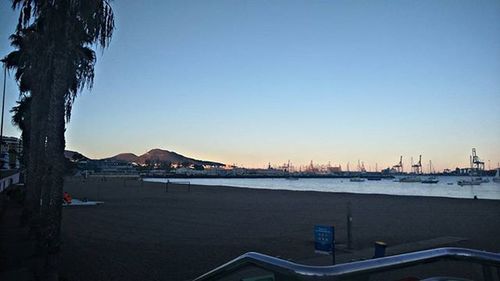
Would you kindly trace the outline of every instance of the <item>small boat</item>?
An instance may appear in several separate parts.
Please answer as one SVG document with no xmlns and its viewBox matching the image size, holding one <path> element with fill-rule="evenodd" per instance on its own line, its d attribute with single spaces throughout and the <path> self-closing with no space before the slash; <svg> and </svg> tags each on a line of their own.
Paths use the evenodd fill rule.
<svg viewBox="0 0 500 281">
<path fill-rule="evenodd" d="M 435 176 L 430 176 L 425 179 L 422 180 L 421 183 L 426 184 L 437 184 L 439 181 L 437 177 Z M 432 162 L 433 161 L 429 160 L 429 173 L 431 174 L 433 170 L 432 167 Z"/>
<path fill-rule="evenodd" d="M 358 177 L 352 177 L 354 178 L 350 178 L 350 182 L 364 182 L 365 180 L 364 178 Z"/>
<path fill-rule="evenodd" d="M 456 183 L 461 186 L 467 185 L 471 185 L 471 186 L 475 185 L 479 185 L 483 182 L 481 181 L 476 179 L 473 179 L 469 180 L 460 180 Z"/>
<path fill-rule="evenodd" d="M 407 176 L 409 177 L 404 177 L 399 179 L 399 182 L 406 183 L 411 183 L 422 182 L 422 179 L 420 177 L 416 176 Z"/>
<path fill-rule="evenodd" d="M 358 159 L 357 169 L 358 167 L 358 172 L 354 176 L 349 179 L 351 183 L 352 182 L 364 182 L 365 180 L 364 176 L 362 179 L 361 175 L 365 175 L 366 173 L 366 171 L 363 163 L 362 165 Z"/>
<path fill-rule="evenodd" d="M 286 171 L 287 173 L 285 178 L 286 180 L 295 181 L 299 180 L 299 178 L 295 176 L 293 172 L 291 172 L 291 163 L 289 159 L 287 166 L 286 167 Z"/>
<path fill-rule="evenodd" d="M 500 183 L 500 169 L 497 169 L 496 172 L 496 174 L 494 178 L 493 177 L 493 182 L 498 183 Z"/>
<path fill-rule="evenodd" d="M 477 177 L 473 179 L 482 183 L 489 183 L 490 181 L 490 180 L 486 178 Z"/>
<path fill-rule="evenodd" d="M 439 180 L 435 177 L 430 177 L 428 178 L 427 178 L 421 181 L 421 183 L 426 184 L 435 184 L 439 182 Z"/>
</svg>

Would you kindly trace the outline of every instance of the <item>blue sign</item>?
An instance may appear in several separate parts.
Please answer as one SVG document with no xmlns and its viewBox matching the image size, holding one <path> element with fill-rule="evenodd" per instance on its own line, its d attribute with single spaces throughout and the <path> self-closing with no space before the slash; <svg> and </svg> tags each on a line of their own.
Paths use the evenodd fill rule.
<svg viewBox="0 0 500 281">
<path fill-rule="evenodd" d="M 316 225 L 314 228 L 315 250 L 315 252 L 325 254 L 334 254 L 335 240 L 334 231 L 334 227 L 332 226 L 327 226 Z"/>
</svg>

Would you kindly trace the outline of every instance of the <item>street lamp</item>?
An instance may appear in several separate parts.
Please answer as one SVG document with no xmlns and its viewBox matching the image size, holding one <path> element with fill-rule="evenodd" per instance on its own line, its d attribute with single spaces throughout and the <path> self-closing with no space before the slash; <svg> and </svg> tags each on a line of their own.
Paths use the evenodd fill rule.
<svg viewBox="0 0 500 281">
<path fill-rule="evenodd" d="M 6 64 L 7 63 L 3 62 L 4 74 L 3 84 L 2 103 L 1 115 L 0 128 L 0 149 L 1 161 L 0 165 L 1 165 L 0 169 L 3 169 L 4 165 L 3 145 L 3 133 L 4 113 L 5 100 L 6 86 L 6 79 L 7 69 Z"/>
</svg>

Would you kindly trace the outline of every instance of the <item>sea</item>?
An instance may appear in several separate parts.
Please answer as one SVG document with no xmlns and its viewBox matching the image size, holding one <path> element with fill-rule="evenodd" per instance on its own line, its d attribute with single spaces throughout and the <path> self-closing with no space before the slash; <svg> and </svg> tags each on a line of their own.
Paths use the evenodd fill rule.
<svg viewBox="0 0 500 281">
<path fill-rule="evenodd" d="M 189 183 L 195 185 L 224 186 L 232 187 L 277 190 L 309 191 L 354 193 L 365 194 L 378 194 L 412 196 L 446 197 L 453 198 L 471 198 L 485 199 L 500 200 L 500 183 L 493 182 L 492 178 L 488 178 L 490 182 L 475 186 L 458 186 L 457 181 L 463 179 L 471 179 L 466 177 L 440 176 L 438 184 L 408 183 L 397 182 L 397 179 L 383 179 L 379 181 L 351 182 L 348 178 L 300 178 L 297 180 L 291 180 L 283 178 L 191 178 L 187 179 L 175 178 L 146 178 L 145 181 L 156 182 Z"/>
</svg>

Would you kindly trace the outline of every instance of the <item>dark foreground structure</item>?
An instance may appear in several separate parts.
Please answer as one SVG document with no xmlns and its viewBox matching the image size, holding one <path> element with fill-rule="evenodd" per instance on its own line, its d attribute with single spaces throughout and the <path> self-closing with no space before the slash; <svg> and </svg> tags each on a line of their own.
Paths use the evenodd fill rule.
<svg viewBox="0 0 500 281">
<path fill-rule="evenodd" d="M 332 225 L 336 226 L 337 263 L 360 259 L 370 259 L 373 254 L 372 245 L 374 241 L 384 241 L 389 245 L 388 254 L 448 246 L 464 247 L 500 253 L 500 201 L 482 200 L 308 192 L 259 190 L 225 187 L 192 186 L 189 190 L 183 185 L 170 185 L 167 193 L 164 184 L 154 183 L 142 183 L 136 180 L 116 179 L 87 179 L 71 178 L 66 180 L 65 187 L 74 197 L 105 201 L 101 206 L 65 207 L 63 211 L 63 230 L 62 275 L 69 280 L 188 280 L 193 279 L 247 252 L 257 252 L 304 264 L 329 265 L 331 258 L 314 254 L 313 226 L 317 224 Z M 347 250 L 346 209 L 351 203 L 353 249 Z M 446 262 L 447 267 L 471 273 L 465 277 L 474 278 L 482 273 L 482 267 L 467 269 Z M 418 270 L 407 274 L 419 275 Z"/>
<path fill-rule="evenodd" d="M 248 280 L 250 275 L 255 280 L 347 280 L 379 280 L 406 280 L 417 277 L 408 276 L 408 268 L 425 265 L 441 261 L 449 261 L 462 262 L 467 266 L 481 265 L 483 271 L 482 275 L 478 275 L 474 280 L 495 280 L 494 276 L 500 277 L 500 254 L 462 248 L 437 248 L 427 250 L 371 259 L 328 266 L 310 266 L 296 263 L 257 253 L 248 253 L 237 258 L 199 277 L 194 281 L 231 280 Z M 436 280 L 447 281 L 456 281 L 457 272 L 454 268 L 447 265 L 447 276 L 435 276 L 424 279 L 424 281 Z M 424 276 L 437 269 L 426 269 L 420 271 L 417 275 Z M 395 270 L 400 270 L 404 278 L 393 276 Z M 458 279 L 464 281 L 467 279 Z"/>
</svg>

